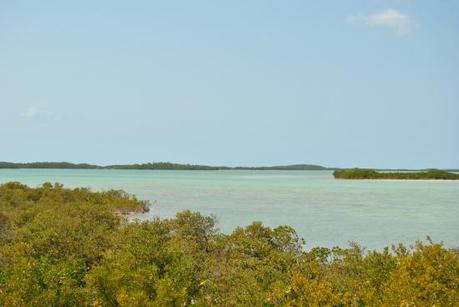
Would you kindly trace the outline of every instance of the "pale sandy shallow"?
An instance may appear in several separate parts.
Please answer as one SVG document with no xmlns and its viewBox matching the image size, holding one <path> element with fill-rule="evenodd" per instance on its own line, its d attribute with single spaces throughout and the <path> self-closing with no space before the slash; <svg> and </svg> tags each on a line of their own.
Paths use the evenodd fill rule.
<svg viewBox="0 0 459 307">
<path fill-rule="evenodd" d="M 130 218 L 134 216 L 141 216 L 149 211 L 149 208 L 145 209 L 131 209 L 133 210 L 119 209 L 114 211 L 115 215 L 122 217 Z"/>
</svg>

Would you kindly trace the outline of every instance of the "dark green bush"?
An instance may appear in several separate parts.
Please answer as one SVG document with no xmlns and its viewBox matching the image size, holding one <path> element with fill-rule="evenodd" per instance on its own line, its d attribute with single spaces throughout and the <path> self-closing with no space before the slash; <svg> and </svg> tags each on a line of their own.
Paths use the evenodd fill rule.
<svg viewBox="0 0 459 307">
<path fill-rule="evenodd" d="M 378 172 L 372 169 L 368 169 L 352 168 L 354 169 L 337 170 L 333 172 L 334 177 L 338 179 L 397 179 L 420 180 L 424 179 L 429 180 L 459 180 L 459 174 L 448 172 L 442 170 L 432 169 L 424 171 L 414 172 Z"/>
<path fill-rule="evenodd" d="M 346 249 L 313 248 L 308 253 L 304 249 L 304 243 L 292 228 L 285 226 L 271 228 L 256 222 L 246 227 L 239 227 L 227 235 L 217 231 L 214 218 L 187 211 L 179 213 L 175 219 L 155 219 L 145 222 L 129 222 L 118 213 L 120 209 L 145 210 L 146 204 L 120 191 L 92 192 L 87 189 L 66 189 L 59 185 L 45 184 L 37 189 L 16 183 L 0 185 L 0 306 L 280 306 L 456 306 L 459 299 L 459 260 L 456 253 L 430 241 L 426 246 L 418 242 L 413 250 L 400 245 L 389 250 L 366 252 L 356 244 Z"/>
</svg>

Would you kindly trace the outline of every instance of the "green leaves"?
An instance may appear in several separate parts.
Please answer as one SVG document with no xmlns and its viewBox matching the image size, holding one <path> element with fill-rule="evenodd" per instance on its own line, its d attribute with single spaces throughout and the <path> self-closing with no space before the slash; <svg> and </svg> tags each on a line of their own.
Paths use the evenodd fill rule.
<svg viewBox="0 0 459 307">
<path fill-rule="evenodd" d="M 218 232 L 214 218 L 188 211 L 181 212 L 173 219 L 164 220 L 156 219 L 145 222 L 128 222 L 118 214 L 120 210 L 143 210 L 148 205 L 121 191 L 93 192 L 84 188 L 69 190 L 58 184 L 45 183 L 42 187 L 32 188 L 16 183 L 0 185 L 0 306 L 280 306 L 454 306 L 459 299 L 459 254 L 430 241 L 425 245 L 418 242 L 413 249 L 400 245 L 369 253 L 355 243 L 348 248 L 314 248 L 307 252 L 303 250 L 304 242 L 290 226 L 270 228 L 259 222 L 237 228 L 229 235 Z"/>
</svg>

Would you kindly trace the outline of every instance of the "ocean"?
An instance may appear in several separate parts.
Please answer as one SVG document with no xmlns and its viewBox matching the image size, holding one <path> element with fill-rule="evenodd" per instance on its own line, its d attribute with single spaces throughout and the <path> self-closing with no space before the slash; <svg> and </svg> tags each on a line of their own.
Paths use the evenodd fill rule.
<svg viewBox="0 0 459 307">
<path fill-rule="evenodd" d="M 95 191 L 111 189 L 121 189 L 151 203 L 150 213 L 133 217 L 144 220 L 155 217 L 170 218 L 180 211 L 187 209 L 216 217 L 221 231 L 229 234 L 235 227 L 247 225 L 253 221 L 260 221 L 269 226 L 290 225 L 306 242 L 306 249 L 318 246 L 349 246 L 349 242 L 356 242 L 369 249 L 378 249 L 398 243 L 411 244 L 418 240 L 425 240 L 428 235 L 436 242 L 443 241 L 446 247 L 459 247 L 459 181 L 421 181 L 335 180 L 331 171 L 263 171 L 241 170 L 201 171 L 158 170 L 80 170 L 48 169 L 0 169 L 0 183 L 18 181 L 34 187 L 47 181 L 63 183 L 65 187 L 88 187 Z"/>
</svg>

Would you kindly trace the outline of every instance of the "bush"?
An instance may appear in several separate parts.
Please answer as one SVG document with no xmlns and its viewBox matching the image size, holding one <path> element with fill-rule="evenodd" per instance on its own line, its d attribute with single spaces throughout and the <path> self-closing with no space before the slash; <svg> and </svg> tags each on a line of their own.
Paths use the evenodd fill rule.
<svg viewBox="0 0 459 307">
<path fill-rule="evenodd" d="M 448 172 L 441 170 L 433 169 L 424 171 L 416 172 L 378 172 L 371 169 L 366 169 L 355 168 L 351 169 L 341 170 L 336 170 L 333 174 L 335 178 L 340 179 L 398 179 L 419 180 L 423 179 L 430 180 L 459 180 L 459 174 Z"/>
<path fill-rule="evenodd" d="M 426 245 L 418 242 L 412 250 L 402 246 L 367 252 L 356 244 L 344 249 L 313 248 L 308 253 L 304 249 L 304 243 L 292 228 L 285 226 L 270 228 L 258 222 L 236 229 L 229 235 L 220 233 L 216 227 L 214 218 L 188 211 L 180 212 L 175 219 L 155 219 L 145 222 L 129 222 L 116 212 L 121 208 L 145 209 L 146 204 L 120 191 L 92 192 L 87 189 L 66 189 L 60 185 L 45 184 L 37 189 L 14 183 L 0 185 L 0 306 L 180 306 L 189 305 L 212 306 L 455 306 L 459 300 L 459 261 L 457 253 L 430 241 Z"/>
</svg>

